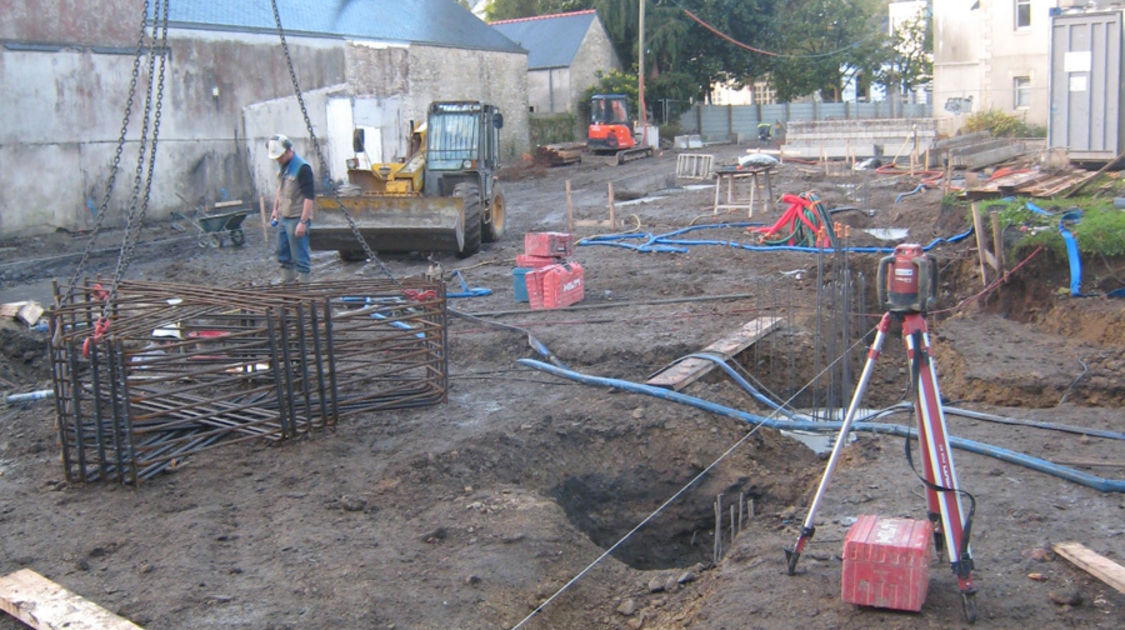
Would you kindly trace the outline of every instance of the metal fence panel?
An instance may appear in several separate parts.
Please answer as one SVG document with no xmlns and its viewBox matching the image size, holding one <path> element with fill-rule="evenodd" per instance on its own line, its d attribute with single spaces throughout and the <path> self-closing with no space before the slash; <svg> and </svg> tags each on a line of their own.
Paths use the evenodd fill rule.
<svg viewBox="0 0 1125 630">
<path fill-rule="evenodd" d="M 763 105 L 730 105 L 724 106 L 697 104 L 680 116 L 679 124 L 684 133 L 697 134 L 708 140 L 728 140 L 738 137 L 756 137 L 758 122 L 764 122 L 786 124 L 791 121 L 804 121 L 838 119 L 909 118 L 927 118 L 932 116 L 932 105 L 925 104 L 892 104 L 884 102 L 864 103 L 831 103 L 809 102 L 805 103 L 786 103 Z"/>
</svg>

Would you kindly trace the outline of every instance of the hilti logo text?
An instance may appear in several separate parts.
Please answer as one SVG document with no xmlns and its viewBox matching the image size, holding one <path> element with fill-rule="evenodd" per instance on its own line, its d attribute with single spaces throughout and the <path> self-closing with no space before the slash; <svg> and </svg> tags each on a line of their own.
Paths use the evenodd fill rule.
<svg viewBox="0 0 1125 630">
<path fill-rule="evenodd" d="M 895 276 L 902 276 L 909 277 L 913 276 L 913 268 L 895 268 Z"/>
<path fill-rule="evenodd" d="M 564 292 L 573 290 L 578 288 L 582 286 L 582 278 L 576 278 L 563 285 L 562 289 Z"/>
<path fill-rule="evenodd" d="M 887 544 L 895 541 L 898 530 L 898 522 L 886 520 L 888 521 L 880 521 L 878 528 L 874 533 L 874 538 L 876 542 Z"/>
</svg>

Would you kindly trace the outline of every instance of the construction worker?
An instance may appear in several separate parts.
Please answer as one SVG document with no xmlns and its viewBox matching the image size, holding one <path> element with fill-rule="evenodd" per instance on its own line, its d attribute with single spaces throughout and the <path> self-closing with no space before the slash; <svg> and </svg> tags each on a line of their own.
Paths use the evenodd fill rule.
<svg viewBox="0 0 1125 630">
<path fill-rule="evenodd" d="M 296 282 L 308 282 L 310 270 L 308 228 L 312 218 L 315 196 L 314 178 L 311 166 L 294 152 L 291 140 L 284 135 L 276 134 L 269 138 L 267 145 L 268 156 L 279 163 L 279 185 L 271 217 L 271 225 L 278 226 L 277 259 L 281 269 L 281 283 L 286 284 Z"/>
</svg>

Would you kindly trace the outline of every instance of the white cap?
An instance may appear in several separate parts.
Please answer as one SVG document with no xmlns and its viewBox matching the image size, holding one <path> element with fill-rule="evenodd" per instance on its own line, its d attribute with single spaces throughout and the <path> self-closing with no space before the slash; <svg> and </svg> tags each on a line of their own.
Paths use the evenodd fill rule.
<svg viewBox="0 0 1125 630">
<path fill-rule="evenodd" d="M 270 160 L 275 160 L 282 156 L 286 151 L 292 147 L 292 143 L 286 135 L 276 134 L 269 138 L 267 145 L 268 156 Z"/>
</svg>

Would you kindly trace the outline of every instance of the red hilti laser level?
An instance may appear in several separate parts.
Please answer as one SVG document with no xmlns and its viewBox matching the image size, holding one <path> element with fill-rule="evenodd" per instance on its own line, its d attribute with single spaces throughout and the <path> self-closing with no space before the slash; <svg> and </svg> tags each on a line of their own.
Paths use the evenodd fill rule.
<svg viewBox="0 0 1125 630">
<path fill-rule="evenodd" d="M 881 259 L 878 269 L 878 292 L 880 304 L 887 310 L 898 313 L 918 312 L 923 314 L 936 303 L 937 275 L 936 258 L 923 253 L 921 246 L 916 244 L 901 244 L 895 248 L 894 254 Z"/>
<path fill-rule="evenodd" d="M 902 244 L 895 248 L 894 254 L 881 260 L 878 269 L 878 288 L 880 304 L 887 309 L 876 328 L 877 332 L 826 467 L 795 545 L 785 549 L 789 574 L 794 574 L 800 554 L 815 532 L 814 518 L 843 448 L 892 319 L 901 322 L 903 338 L 910 362 L 910 375 L 918 424 L 917 435 L 923 456 L 921 480 L 926 489 L 929 519 L 934 523 L 934 542 L 939 554 L 948 549 L 951 567 L 957 578 L 962 598 L 963 611 L 969 624 L 976 620 L 975 590 L 972 579 L 973 563 L 969 547 L 972 515 L 975 510 L 975 502 L 971 495 L 959 489 L 948 436 L 924 313 L 936 303 L 937 272 L 936 261 L 917 244 Z M 961 508 L 961 494 L 968 496 L 970 508 L 967 513 Z M 909 440 L 906 452 L 910 461 Z"/>
</svg>

